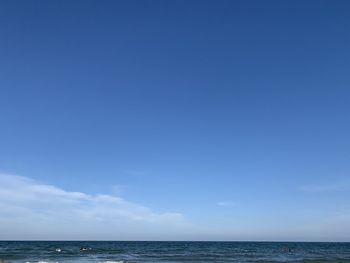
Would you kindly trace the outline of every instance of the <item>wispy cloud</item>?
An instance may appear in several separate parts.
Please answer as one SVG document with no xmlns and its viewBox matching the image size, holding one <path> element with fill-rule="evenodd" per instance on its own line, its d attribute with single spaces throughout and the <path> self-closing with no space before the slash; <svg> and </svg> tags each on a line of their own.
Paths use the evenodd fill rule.
<svg viewBox="0 0 350 263">
<path fill-rule="evenodd" d="M 104 240 L 223 240 L 241 239 L 248 240 L 345 240 L 349 235 L 350 212 L 348 207 L 343 208 L 333 215 L 329 213 L 325 216 L 316 216 L 310 221 L 309 217 L 301 218 L 296 227 L 294 223 L 282 221 L 277 213 L 270 223 L 271 228 L 266 228 L 266 222 L 262 224 L 256 221 L 249 223 L 237 220 L 231 225 L 224 226 L 217 224 L 201 226 L 190 224 L 182 213 L 166 212 L 160 212 L 140 204 L 132 202 L 115 195 L 98 194 L 94 195 L 79 191 L 68 191 L 59 187 L 39 182 L 26 177 L 0 174 L 0 239 L 60 239 L 70 240 L 75 239 Z M 331 188 L 320 187 L 304 188 L 308 191 L 330 191 L 348 189 L 342 185 L 334 184 Z M 221 207 L 234 207 L 237 203 L 227 200 L 215 203 Z M 284 222 L 279 226 L 275 224 L 276 217 L 278 222 Z"/>
<path fill-rule="evenodd" d="M 144 177 L 148 175 L 149 173 L 150 172 L 139 170 L 125 170 L 123 171 L 126 175 L 134 177 Z"/>
<path fill-rule="evenodd" d="M 117 196 L 101 194 L 95 195 L 79 192 L 67 191 L 55 186 L 41 183 L 26 177 L 0 174 L 0 230 L 2 237 L 11 239 L 16 238 L 30 238 L 75 239 L 79 238 L 88 239 L 143 239 L 147 234 L 147 239 L 155 239 L 162 238 L 162 234 L 173 235 L 176 239 L 176 231 L 192 227 L 181 213 L 167 212 L 156 212 L 149 208 L 126 200 Z"/>
<path fill-rule="evenodd" d="M 346 191 L 350 191 L 350 180 L 342 180 L 338 181 L 335 181 L 327 183 L 319 184 L 313 184 L 301 186 L 300 189 L 305 192 L 315 193 L 326 192 L 335 192 Z"/>
<path fill-rule="evenodd" d="M 218 204 L 216 205 L 224 207 L 229 207 L 236 206 L 236 203 L 235 202 L 225 201 L 221 201 L 216 203 Z"/>
</svg>

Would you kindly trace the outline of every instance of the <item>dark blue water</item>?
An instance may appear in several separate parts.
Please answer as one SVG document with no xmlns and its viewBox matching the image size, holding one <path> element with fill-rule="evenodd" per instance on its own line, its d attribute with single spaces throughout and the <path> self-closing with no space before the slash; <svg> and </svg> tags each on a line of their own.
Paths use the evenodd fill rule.
<svg viewBox="0 0 350 263">
<path fill-rule="evenodd" d="M 99 242 L 82 242 L 78 241 L 70 242 L 63 241 L 59 242 L 39 241 L 30 242 L 24 241 L 0 241 L 0 262 L 26 262 L 35 263 L 42 262 L 98 262 L 105 263 L 128 262 L 311 262 L 350 262 L 350 243 L 324 243 L 282 242 Z"/>
</svg>

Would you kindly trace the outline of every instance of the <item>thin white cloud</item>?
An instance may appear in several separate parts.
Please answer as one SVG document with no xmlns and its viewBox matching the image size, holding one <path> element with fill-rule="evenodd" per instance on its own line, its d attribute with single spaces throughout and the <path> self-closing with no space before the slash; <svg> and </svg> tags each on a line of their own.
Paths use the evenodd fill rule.
<svg viewBox="0 0 350 263">
<path fill-rule="evenodd" d="M 305 185 L 300 187 L 301 190 L 305 192 L 313 193 L 330 192 L 350 191 L 350 180 L 342 180 L 338 181 L 335 181 L 327 183 L 321 184 Z"/>
<path fill-rule="evenodd" d="M 270 221 L 261 222 L 255 221 L 248 222 L 232 218 L 232 225 L 211 224 L 202 226 L 189 224 L 181 213 L 165 212 L 158 212 L 144 206 L 114 195 L 107 195 L 103 194 L 93 195 L 87 193 L 68 191 L 58 187 L 38 182 L 26 177 L 0 174 L 0 239 L 28 239 L 75 240 L 79 239 L 90 240 L 304 240 L 323 241 L 327 240 L 342 241 L 349 237 L 350 221 L 350 211 L 346 206 L 334 214 L 316 215 L 312 218 L 300 216 L 290 215 L 297 223 L 282 220 L 286 215 L 274 214 Z M 217 202 L 218 207 L 231 207 L 237 204 L 228 200 Z M 319 191 L 325 188 L 315 188 Z M 279 226 L 276 222 L 282 222 Z"/>
<path fill-rule="evenodd" d="M 26 177 L 0 174 L 0 231 L 2 239 L 108 239 L 162 239 L 166 236 L 175 239 L 179 231 L 185 232 L 192 227 L 181 213 L 167 212 L 156 212 L 149 208 L 126 200 L 116 196 L 100 194 L 92 195 L 85 193 L 67 191 L 58 187 L 41 183 Z"/>
<path fill-rule="evenodd" d="M 221 202 L 217 202 L 218 207 L 219 206 L 226 207 L 231 207 L 236 205 L 236 204 L 235 202 L 225 201 L 219 201 Z"/>
<path fill-rule="evenodd" d="M 147 171 L 135 170 L 125 170 L 123 171 L 126 175 L 134 177 L 144 177 L 148 175 L 149 173 Z"/>
</svg>

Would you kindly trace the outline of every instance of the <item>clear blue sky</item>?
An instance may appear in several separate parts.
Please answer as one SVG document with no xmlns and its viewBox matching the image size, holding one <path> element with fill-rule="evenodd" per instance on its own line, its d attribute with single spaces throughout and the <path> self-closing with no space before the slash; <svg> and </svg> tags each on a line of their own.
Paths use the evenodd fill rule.
<svg viewBox="0 0 350 263">
<path fill-rule="evenodd" d="M 4 239 L 162 239 L 287 240 L 347 240 L 350 234 L 350 105 L 350 3 L 346 1 L 74 1 L 11 1 L 0 2 L 0 172 L 2 176 L 0 187 L 0 221 Z M 84 226 L 80 231 L 64 223 L 72 209 Z M 46 198 L 60 204 L 61 213 L 52 219 L 52 206 L 42 203 Z M 96 230 L 86 237 L 88 224 L 93 224 Z M 52 232 L 52 224 L 62 229 L 57 233 Z M 101 197 L 111 198 L 114 202 L 100 201 Z M 15 197 L 21 188 L 24 196 Z M 19 223 L 27 225 L 18 230 Z M 39 216 L 47 218 L 40 223 Z M 109 230 L 103 228 L 108 222 Z"/>
</svg>

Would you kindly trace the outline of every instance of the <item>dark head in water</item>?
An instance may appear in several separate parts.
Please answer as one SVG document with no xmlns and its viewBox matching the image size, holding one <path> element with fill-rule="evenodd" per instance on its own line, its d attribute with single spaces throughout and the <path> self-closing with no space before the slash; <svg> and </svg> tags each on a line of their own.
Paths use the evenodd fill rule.
<svg viewBox="0 0 350 263">
<path fill-rule="evenodd" d="M 89 247 L 82 247 L 81 246 L 80 251 L 87 251 L 92 249 Z"/>
<path fill-rule="evenodd" d="M 292 249 L 288 247 L 284 247 L 283 250 L 285 253 L 291 253 L 292 251 Z"/>
</svg>

